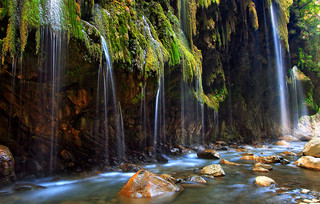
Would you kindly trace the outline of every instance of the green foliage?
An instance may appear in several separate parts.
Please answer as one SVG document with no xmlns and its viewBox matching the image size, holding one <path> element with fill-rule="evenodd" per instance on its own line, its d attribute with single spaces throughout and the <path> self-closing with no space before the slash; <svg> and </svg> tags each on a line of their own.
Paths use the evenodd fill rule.
<svg viewBox="0 0 320 204">
<path fill-rule="evenodd" d="M 299 37 L 306 42 L 304 47 L 299 49 L 299 62 L 298 66 L 302 69 L 305 69 L 309 71 L 313 71 L 317 73 L 318 77 L 320 77 L 320 19 L 319 15 L 320 9 L 320 3 L 316 1 L 301 0 L 299 1 L 295 1 L 292 7 L 293 12 L 297 17 L 297 22 L 296 26 L 301 30 L 301 32 Z"/>
<path fill-rule="evenodd" d="M 9 0 L 2 0 L 4 1 L 0 2 L 0 20 L 3 20 L 6 16 L 8 12 L 9 2 Z"/>
</svg>

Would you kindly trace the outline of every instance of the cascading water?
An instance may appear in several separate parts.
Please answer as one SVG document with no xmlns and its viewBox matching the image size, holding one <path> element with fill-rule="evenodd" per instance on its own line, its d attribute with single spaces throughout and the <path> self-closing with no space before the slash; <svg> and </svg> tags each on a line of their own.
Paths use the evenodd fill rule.
<svg viewBox="0 0 320 204">
<path fill-rule="evenodd" d="M 158 88 L 156 96 L 154 127 L 153 147 L 155 148 L 155 153 L 157 148 L 164 144 L 165 136 L 166 133 L 165 128 L 165 88 L 164 73 L 163 56 L 160 44 L 156 39 L 152 36 L 151 29 L 145 17 L 143 15 L 143 20 L 145 27 L 146 38 L 151 41 L 152 48 L 152 52 L 158 57 L 159 67 L 159 68 L 158 72 L 160 76 L 158 80 Z"/>
<path fill-rule="evenodd" d="M 281 127 L 283 132 L 287 132 L 289 130 L 290 126 L 288 116 L 288 109 L 287 94 L 287 90 L 286 77 L 284 72 L 285 70 L 284 64 L 282 56 L 282 50 L 280 38 L 277 31 L 278 25 L 277 16 L 275 12 L 273 7 L 273 3 L 272 2 L 270 7 L 271 15 L 272 29 L 273 37 L 276 63 L 277 77 L 278 86 L 279 98 L 280 113 L 281 123 Z"/>
<path fill-rule="evenodd" d="M 298 123 L 298 121 L 301 116 L 308 115 L 308 111 L 305 102 L 304 93 L 303 88 L 301 82 L 302 79 L 301 74 L 296 66 L 294 66 L 290 72 L 291 74 L 291 93 L 293 100 L 293 105 L 292 109 L 293 111 L 293 115 L 294 125 L 296 126 Z"/>
<path fill-rule="evenodd" d="M 116 129 L 116 138 L 118 159 L 124 160 L 125 156 L 125 142 L 122 122 L 122 118 L 119 114 L 122 112 L 121 107 L 119 107 L 116 99 L 116 95 L 112 67 L 111 61 L 107 45 L 105 39 L 101 34 L 101 43 L 104 55 L 105 60 L 104 66 L 100 67 L 98 74 L 98 85 L 97 89 L 98 91 L 97 96 L 99 102 L 99 91 L 103 91 L 103 96 L 104 120 L 104 125 L 105 149 L 105 158 L 108 163 L 109 151 L 109 143 L 110 138 L 109 131 L 108 132 L 110 120 L 111 115 L 108 114 L 109 110 L 109 103 L 112 103 L 113 107 L 114 115 L 114 126 Z M 101 90 L 100 87 L 100 80 L 101 76 L 103 79 L 103 90 Z"/>
</svg>

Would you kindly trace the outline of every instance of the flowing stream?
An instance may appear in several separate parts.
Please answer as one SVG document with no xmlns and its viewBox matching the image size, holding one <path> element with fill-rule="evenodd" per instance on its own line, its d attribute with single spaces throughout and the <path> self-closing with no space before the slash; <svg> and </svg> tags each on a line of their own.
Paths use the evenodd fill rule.
<svg viewBox="0 0 320 204">
<path fill-rule="evenodd" d="M 213 203 L 228 203 L 232 202 L 243 203 L 295 203 L 298 199 L 311 198 L 312 194 L 303 194 L 299 192 L 303 187 L 311 190 L 320 191 L 320 178 L 318 172 L 297 167 L 291 163 L 286 165 L 280 164 L 272 164 L 273 170 L 268 173 L 254 172 L 251 169 L 254 162 L 240 160 L 242 152 L 236 152 L 234 148 L 228 151 L 219 151 L 221 157 L 230 161 L 244 164 L 244 166 L 234 166 L 222 165 L 227 176 L 210 179 L 206 179 L 208 183 L 205 185 L 196 185 L 185 186 L 184 191 L 176 195 L 177 196 L 167 203 Z M 134 173 L 109 172 L 107 173 L 97 173 L 93 175 L 84 174 L 71 177 L 51 178 L 47 178 L 21 181 L 18 183 L 30 183 L 40 185 L 47 188 L 27 191 L 14 191 L 11 185 L 0 190 L 0 203 L 64 203 L 122 203 L 117 197 L 117 194 Z M 197 158 L 196 152 L 195 153 L 170 158 L 168 163 L 162 164 L 147 164 L 143 165 L 144 168 L 159 175 L 163 173 L 167 173 L 177 177 L 182 177 L 185 175 L 197 174 L 202 167 L 219 162 L 219 160 L 206 160 Z M 278 155 L 282 152 L 289 149 L 284 147 L 272 146 L 268 145 L 261 148 L 256 148 L 249 146 L 245 146 L 249 151 L 258 155 Z M 259 187 L 254 184 L 255 177 L 261 175 L 271 177 L 276 181 L 277 185 L 273 187 Z M 297 152 L 301 151 L 305 143 L 301 142 L 293 142 L 290 147 L 290 151 Z M 296 161 L 299 157 L 284 157 L 290 161 Z M 142 200 L 131 200 L 139 204 Z M 165 203 L 158 200 L 157 203 Z"/>
</svg>

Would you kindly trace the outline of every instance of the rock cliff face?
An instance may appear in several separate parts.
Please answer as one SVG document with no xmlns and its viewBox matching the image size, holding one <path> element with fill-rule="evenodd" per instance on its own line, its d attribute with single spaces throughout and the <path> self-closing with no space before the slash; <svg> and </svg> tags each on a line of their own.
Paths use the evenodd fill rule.
<svg viewBox="0 0 320 204">
<path fill-rule="evenodd" d="M 212 141 L 221 140 L 232 142 L 253 142 L 271 139 L 279 134 L 279 109 L 277 103 L 276 81 L 270 18 L 269 1 L 234 0 L 208 1 L 189 0 L 155 1 L 130 0 L 108 1 L 67 1 L 61 8 L 62 18 L 62 29 L 57 31 L 46 15 L 41 16 L 38 7 L 46 8 L 42 1 L 29 1 L 37 4 L 31 6 L 22 1 L 16 0 L 0 4 L 1 10 L 0 34 L 3 63 L 0 70 L 0 143 L 9 147 L 15 157 L 18 175 L 51 171 L 77 170 L 116 164 L 126 160 L 137 161 L 151 161 L 159 158 L 155 155 L 160 151 L 169 153 L 175 145 L 205 144 Z M 105 72 L 101 71 L 106 65 L 106 59 L 101 44 L 101 35 L 106 39 L 112 61 L 116 96 L 115 105 L 111 98 L 108 82 L 104 77 Z M 281 1 L 276 4 L 279 17 L 284 23 L 280 25 L 284 56 L 286 56 L 287 36 L 287 5 Z M 43 13 L 50 13 L 47 8 Z M 25 12 L 30 7 L 30 12 Z"/>
</svg>

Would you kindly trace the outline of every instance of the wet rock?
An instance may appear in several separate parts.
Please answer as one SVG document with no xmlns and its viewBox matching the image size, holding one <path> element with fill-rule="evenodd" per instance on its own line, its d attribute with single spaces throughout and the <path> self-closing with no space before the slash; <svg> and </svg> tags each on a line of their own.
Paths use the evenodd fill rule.
<svg viewBox="0 0 320 204">
<path fill-rule="evenodd" d="M 180 152 L 179 148 L 173 148 L 171 149 L 170 150 L 171 154 L 177 155 L 181 153 Z"/>
<path fill-rule="evenodd" d="M 260 186 L 264 187 L 268 187 L 272 185 L 272 184 L 276 184 L 276 182 L 272 179 L 268 177 L 264 176 L 259 176 L 255 178 L 255 183 Z"/>
<path fill-rule="evenodd" d="M 10 180 L 15 178 L 15 174 L 14 167 L 15 164 L 13 156 L 9 149 L 6 146 L 0 145 L 0 183 L 5 184 L 9 182 Z"/>
<path fill-rule="evenodd" d="M 241 157 L 240 160 L 254 160 L 259 156 L 253 155 L 245 155 Z"/>
<path fill-rule="evenodd" d="M 222 167 L 220 166 L 222 165 L 216 164 L 212 164 L 214 165 L 210 165 L 205 167 L 201 170 L 201 174 L 210 175 L 212 175 L 216 177 L 221 176 L 225 176 L 225 173 Z"/>
<path fill-rule="evenodd" d="M 121 190 L 118 194 L 118 195 L 127 197 L 132 198 L 153 198 L 159 196 L 164 195 L 168 193 L 172 193 L 177 192 L 182 190 L 182 188 L 156 175 L 148 171 L 142 170 L 140 170 L 135 174 L 131 177 L 124 187 Z"/>
<path fill-rule="evenodd" d="M 259 163 L 257 163 L 253 166 L 252 170 L 254 171 L 261 172 L 268 172 L 274 168 L 271 166 L 271 165 Z"/>
<path fill-rule="evenodd" d="M 280 157 L 279 157 L 276 155 L 273 155 L 269 156 L 264 156 L 256 157 L 255 160 L 256 162 L 269 164 L 270 163 L 281 163 L 281 161 Z"/>
<path fill-rule="evenodd" d="M 319 203 L 320 201 L 320 200 L 316 199 L 312 199 L 310 200 L 308 199 L 304 199 L 303 202 L 306 203 Z"/>
<path fill-rule="evenodd" d="M 282 159 L 281 162 L 281 164 L 290 164 L 290 161 L 286 159 Z"/>
<path fill-rule="evenodd" d="M 215 143 L 222 146 L 226 146 L 228 144 L 224 141 L 216 141 Z"/>
<path fill-rule="evenodd" d="M 257 163 L 253 166 L 257 167 L 261 167 L 264 168 L 268 170 L 272 170 L 273 168 L 271 165 L 267 164 L 259 163 Z"/>
<path fill-rule="evenodd" d="M 293 152 L 287 151 L 285 151 L 281 153 L 280 156 L 297 156 L 297 154 Z"/>
<path fill-rule="evenodd" d="M 60 154 L 64 161 L 75 161 L 75 156 L 74 158 L 73 154 L 68 151 L 64 149 L 65 150 L 62 150 Z"/>
<path fill-rule="evenodd" d="M 17 191 L 21 191 L 34 190 L 41 189 L 45 189 L 46 187 L 34 184 L 26 183 L 24 184 L 16 184 L 13 189 L 13 190 Z"/>
<path fill-rule="evenodd" d="M 304 155 L 307 156 L 320 157 L 320 137 L 315 137 L 307 143 L 304 147 L 303 152 Z"/>
<path fill-rule="evenodd" d="M 236 163 L 228 161 L 224 159 L 221 159 L 219 163 L 222 164 L 231 165 L 238 166 L 242 166 L 243 164 Z"/>
<path fill-rule="evenodd" d="M 261 172 L 269 172 L 269 170 L 262 167 L 255 167 L 255 165 L 252 169 L 252 171 Z"/>
<path fill-rule="evenodd" d="M 274 145 L 286 147 L 290 145 L 289 144 L 288 142 L 284 140 L 279 140 L 281 141 L 276 142 Z"/>
<path fill-rule="evenodd" d="M 160 177 L 170 182 L 176 184 L 174 183 L 178 183 L 178 180 L 171 176 L 172 175 L 166 174 L 162 174 Z"/>
<path fill-rule="evenodd" d="M 143 169 L 143 167 L 141 167 L 141 166 L 130 163 L 124 163 L 120 165 L 120 169 L 124 172 L 136 172 Z"/>
<path fill-rule="evenodd" d="M 301 167 L 314 170 L 319 170 L 320 172 L 320 158 L 316 158 L 311 156 L 304 156 L 302 157 L 298 160 L 295 162 L 293 163 L 295 164 L 299 167 Z"/>
<path fill-rule="evenodd" d="M 206 180 L 201 177 L 202 176 L 196 175 L 192 175 L 188 177 L 187 180 L 188 181 L 201 184 L 206 184 L 207 183 Z"/>
<path fill-rule="evenodd" d="M 214 150 L 212 149 L 208 149 L 204 150 L 198 153 L 197 155 L 199 158 L 206 159 L 220 159 L 220 154 Z"/>
</svg>

